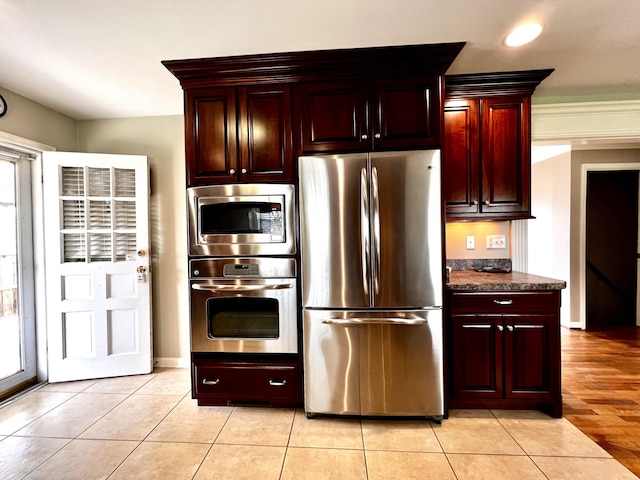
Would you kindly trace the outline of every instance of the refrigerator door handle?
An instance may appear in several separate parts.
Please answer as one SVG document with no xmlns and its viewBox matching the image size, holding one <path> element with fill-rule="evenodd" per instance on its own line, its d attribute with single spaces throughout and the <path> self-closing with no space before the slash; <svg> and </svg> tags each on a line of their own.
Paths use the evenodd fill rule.
<svg viewBox="0 0 640 480">
<path fill-rule="evenodd" d="M 373 276 L 374 292 L 377 296 L 380 290 L 380 218 L 380 210 L 378 184 L 378 171 L 376 167 L 372 167 L 371 172 L 372 207 L 373 239 Z"/>
<path fill-rule="evenodd" d="M 370 246 L 369 205 L 369 198 L 367 176 L 367 172 L 366 168 L 361 168 L 360 185 L 360 222 L 361 244 L 362 284 L 365 295 L 369 296 L 369 275 L 370 253 Z"/>
<path fill-rule="evenodd" d="M 395 325 L 399 325 L 418 326 L 426 324 L 427 320 L 423 318 L 415 318 L 411 319 L 405 318 L 385 317 L 387 318 L 379 317 L 381 318 L 359 318 L 337 319 L 325 319 L 321 321 L 322 324 L 347 326 L 352 325 L 370 325 L 374 324 Z"/>
</svg>

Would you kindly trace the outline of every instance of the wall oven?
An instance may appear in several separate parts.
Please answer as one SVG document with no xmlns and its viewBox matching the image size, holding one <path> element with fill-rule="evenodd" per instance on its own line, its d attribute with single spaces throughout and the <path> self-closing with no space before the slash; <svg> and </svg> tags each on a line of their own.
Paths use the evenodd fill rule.
<svg viewBox="0 0 640 480">
<path fill-rule="evenodd" d="M 194 187 L 188 188 L 188 216 L 189 256 L 249 256 L 272 255 L 293 255 L 296 251 L 294 230 L 295 226 L 295 203 L 294 186 L 289 184 L 231 184 Z"/>
<path fill-rule="evenodd" d="M 297 353 L 297 291 L 295 258 L 209 258 L 205 259 L 191 259 L 190 264 L 190 280 L 191 352 L 270 353 Z"/>
</svg>

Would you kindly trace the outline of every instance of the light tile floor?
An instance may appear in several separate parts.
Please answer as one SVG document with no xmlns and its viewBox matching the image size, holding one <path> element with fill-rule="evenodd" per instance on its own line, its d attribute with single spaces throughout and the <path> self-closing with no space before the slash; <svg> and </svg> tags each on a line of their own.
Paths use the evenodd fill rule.
<svg viewBox="0 0 640 480">
<path fill-rule="evenodd" d="M 319 417 L 309 420 L 302 410 L 240 407 L 198 407 L 190 394 L 189 370 L 181 369 L 158 369 L 149 375 L 47 385 L 0 409 L 0 479 L 39 479 L 90 480 L 94 479 L 297 480 L 310 479 L 314 480 L 505 479 L 636 479 L 634 475 L 565 419 L 553 419 L 539 412 L 521 411 L 457 410 L 439 425 L 427 420 L 397 419 L 364 419 Z"/>
</svg>

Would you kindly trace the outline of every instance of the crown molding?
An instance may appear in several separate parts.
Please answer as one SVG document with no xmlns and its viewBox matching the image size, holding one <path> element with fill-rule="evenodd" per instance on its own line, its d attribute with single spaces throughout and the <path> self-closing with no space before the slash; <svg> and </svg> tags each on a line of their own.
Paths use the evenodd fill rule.
<svg viewBox="0 0 640 480">
<path fill-rule="evenodd" d="M 532 105 L 532 141 L 547 141 L 554 140 L 561 141 L 602 139 L 609 140 L 640 140 L 640 100 L 629 100 L 625 101 L 611 101 Z"/>
</svg>

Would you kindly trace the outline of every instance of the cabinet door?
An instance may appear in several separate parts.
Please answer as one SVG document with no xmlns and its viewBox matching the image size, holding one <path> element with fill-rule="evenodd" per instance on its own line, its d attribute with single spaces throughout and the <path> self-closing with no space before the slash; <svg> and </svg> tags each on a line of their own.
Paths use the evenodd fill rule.
<svg viewBox="0 0 640 480">
<path fill-rule="evenodd" d="M 529 217 L 530 210 L 530 96 L 504 96 L 481 100 L 481 154 L 482 196 L 481 212 L 491 214 L 516 214 L 522 217 Z"/>
<path fill-rule="evenodd" d="M 372 105 L 370 114 L 371 118 L 374 149 L 432 148 L 440 146 L 440 97 L 437 78 L 415 80 L 378 82 L 374 88 L 375 100 Z"/>
<path fill-rule="evenodd" d="M 186 90 L 185 113 L 187 180 L 189 186 L 236 180 L 237 156 L 236 121 L 236 98 L 235 89 L 231 88 L 212 88 Z"/>
<path fill-rule="evenodd" d="M 290 87 L 286 85 L 268 85 L 247 87 L 239 89 L 240 135 L 239 143 L 240 147 L 241 181 L 258 181 L 291 180 L 293 176 L 292 142 L 291 127 L 291 108 Z"/>
<path fill-rule="evenodd" d="M 505 328 L 504 332 L 505 338 L 504 358 L 505 372 L 505 398 L 520 398 L 539 397 L 543 399 L 559 392 L 559 363 L 551 363 L 551 359 L 559 357 L 559 327 L 556 315 L 504 315 Z"/>
<path fill-rule="evenodd" d="M 453 396 L 460 399 L 473 398 L 493 399 L 503 397 L 502 347 L 501 316 L 487 315 L 452 315 L 452 338 L 451 359 L 453 379 L 452 389 Z"/>
<path fill-rule="evenodd" d="M 446 102 L 444 109 L 444 137 L 442 150 L 444 183 L 443 192 L 447 215 L 466 214 L 475 214 L 479 212 L 478 198 L 479 178 L 479 139 L 478 135 L 479 113 L 479 100 L 457 100 Z"/>
<path fill-rule="evenodd" d="M 296 94 L 296 111 L 297 119 L 296 126 L 299 130 L 301 148 L 304 153 L 339 151 L 364 151 L 371 148 L 371 142 L 367 117 L 367 105 L 368 89 L 360 82 L 333 82 L 329 83 L 314 83 L 301 85 Z"/>
</svg>

